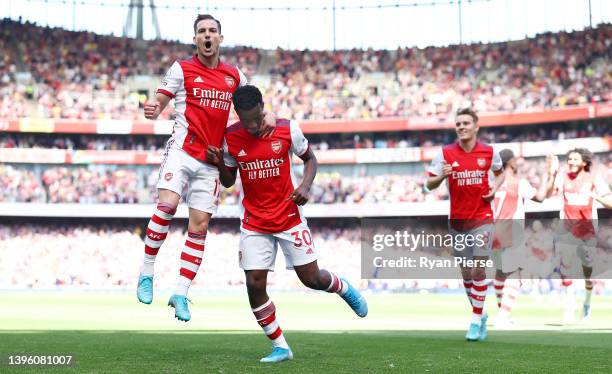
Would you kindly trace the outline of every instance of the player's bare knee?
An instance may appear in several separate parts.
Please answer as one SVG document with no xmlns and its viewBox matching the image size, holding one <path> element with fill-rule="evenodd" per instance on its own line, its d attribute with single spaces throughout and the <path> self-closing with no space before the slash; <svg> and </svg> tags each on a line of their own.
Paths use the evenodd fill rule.
<svg viewBox="0 0 612 374">
<path fill-rule="evenodd" d="M 189 231 L 194 232 L 207 232 L 209 224 L 209 216 L 205 215 L 200 216 L 200 215 L 196 216 L 190 216 L 189 221 Z"/>
<path fill-rule="evenodd" d="M 158 203 L 161 203 L 166 204 L 171 207 L 172 207 L 172 209 L 176 210 L 180 200 L 180 195 L 172 191 L 165 189 L 159 189 L 158 192 Z"/>
<path fill-rule="evenodd" d="M 194 232 L 207 232 L 209 223 L 208 221 L 202 222 L 201 221 L 199 222 L 197 221 L 192 223 L 190 221 L 189 227 L 189 231 Z"/>
<path fill-rule="evenodd" d="M 473 279 L 485 279 L 486 275 L 486 272 L 484 268 L 478 267 L 476 268 L 474 268 L 472 272 Z"/>
<path fill-rule="evenodd" d="M 246 277 L 246 284 L 248 292 L 254 294 L 260 293 L 266 291 L 266 283 L 267 281 L 266 276 L 258 273 L 253 273 L 247 272 Z"/>
</svg>

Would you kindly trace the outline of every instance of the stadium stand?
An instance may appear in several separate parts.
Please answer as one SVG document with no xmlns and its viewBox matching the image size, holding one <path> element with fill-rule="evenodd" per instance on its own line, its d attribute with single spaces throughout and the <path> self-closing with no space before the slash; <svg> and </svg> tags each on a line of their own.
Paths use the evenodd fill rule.
<svg viewBox="0 0 612 374">
<path fill-rule="evenodd" d="M 98 165 L 90 167 L 78 166 L 67 166 L 32 169 L 25 166 L 3 165 L 0 169 L 0 202 L 96 203 L 151 203 L 155 201 L 158 172 L 152 167 L 126 168 Z M 416 202 L 442 200 L 448 198 L 446 189 L 442 188 L 431 193 L 425 193 L 423 187 L 425 179 L 425 168 L 427 164 L 415 164 L 416 173 L 408 174 L 393 174 L 350 176 L 335 172 L 319 172 L 312 189 L 312 203 L 323 204 L 346 203 L 381 203 Z M 520 175 L 525 175 L 534 186 L 538 186 L 540 182 L 540 174 L 545 162 L 543 158 L 534 158 L 520 161 Z M 596 155 L 593 171 L 604 176 L 612 184 L 612 153 Z M 221 196 L 221 204 L 237 204 L 241 189 L 239 183 L 232 188 L 223 192 Z"/>
<path fill-rule="evenodd" d="M 352 119 L 419 116 L 446 116 L 469 103 L 480 112 L 512 111 L 517 112 L 612 101 L 609 58 L 612 25 L 602 24 L 596 28 L 575 32 L 546 33 L 524 41 L 488 44 L 479 44 L 420 49 L 405 48 L 394 51 L 351 50 L 337 51 L 274 51 L 272 66 L 260 66 L 263 51 L 244 47 L 224 48 L 223 54 L 225 61 L 239 64 L 248 76 L 259 74 L 267 77 L 266 99 L 282 116 L 298 119 Z M 162 75 L 174 60 L 190 54 L 193 47 L 167 41 L 136 42 L 132 39 L 98 35 L 85 32 L 75 32 L 5 19 L 0 23 L 1 50 L 4 57 L 0 67 L 0 88 L 4 99 L 0 108 L 0 118 L 11 118 L 33 113 L 42 118 L 114 119 L 141 119 L 140 107 L 148 95 L 131 89 L 129 82 L 132 77 Z"/>
</svg>

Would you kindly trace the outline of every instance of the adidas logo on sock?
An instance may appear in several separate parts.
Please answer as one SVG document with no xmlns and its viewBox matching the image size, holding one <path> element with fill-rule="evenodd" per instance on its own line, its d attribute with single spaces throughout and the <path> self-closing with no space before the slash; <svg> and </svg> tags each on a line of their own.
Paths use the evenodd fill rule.
<svg viewBox="0 0 612 374">
<path fill-rule="evenodd" d="M 199 76 L 197 76 L 193 81 L 193 82 L 198 83 L 202 83 L 204 82 L 202 78 Z"/>
<path fill-rule="evenodd" d="M 242 149 L 238 154 L 239 157 L 243 157 L 247 155 L 247 153 Z"/>
</svg>

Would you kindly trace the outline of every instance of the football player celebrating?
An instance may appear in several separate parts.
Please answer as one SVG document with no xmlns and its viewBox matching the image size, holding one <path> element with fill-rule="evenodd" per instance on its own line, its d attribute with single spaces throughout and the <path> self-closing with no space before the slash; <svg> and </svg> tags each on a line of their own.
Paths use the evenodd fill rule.
<svg viewBox="0 0 612 374">
<path fill-rule="evenodd" d="M 257 321 L 273 344 L 273 352 L 260 360 L 264 362 L 278 362 L 293 359 L 293 354 L 276 319 L 276 308 L 266 292 L 267 273 L 273 269 L 278 246 L 282 248 L 288 269 L 294 269 L 302 283 L 310 288 L 339 294 L 359 317 L 366 317 L 368 310 L 367 303 L 357 290 L 344 279 L 329 271 L 318 268 L 317 255 L 311 233 L 300 207 L 309 200 L 309 191 L 317 171 L 317 160 L 296 122 L 278 118 L 273 134 L 267 138 L 257 136 L 263 124 L 263 102 L 261 92 L 254 86 L 247 85 L 237 89 L 232 100 L 240 121 L 227 128 L 223 150 L 209 145 L 207 155 L 207 161 L 218 166 L 221 183 L 226 187 L 233 186 L 239 169 L 243 192 L 241 199 L 241 235 L 239 249 L 239 265 L 245 271 L 248 296 L 251 307 Z M 293 174 L 291 158 L 293 153 L 304 161 L 304 178 L 300 185 L 296 185 Z"/>
</svg>

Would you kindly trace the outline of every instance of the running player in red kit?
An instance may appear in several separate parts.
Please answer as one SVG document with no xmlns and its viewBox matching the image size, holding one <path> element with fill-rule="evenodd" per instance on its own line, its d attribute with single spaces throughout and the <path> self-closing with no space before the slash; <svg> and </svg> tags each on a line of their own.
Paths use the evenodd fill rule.
<svg viewBox="0 0 612 374">
<path fill-rule="evenodd" d="M 560 213 L 561 220 L 560 231 L 555 239 L 555 249 L 560 256 L 561 262 L 560 269 L 567 295 L 564 322 L 573 322 L 575 304 L 573 290 L 573 285 L 571 279 L 567 279 L 565 272 L 572 268 L 573 257 L 577 254 L 581 261 L 585 284 L 586 295 L 583 305 L 583 319 L 589 319 L 591 312 L 591 297 L 593 284 L 590 278 L 593 270 L 593 258 L 597 246 L 596 229 L 597 211 L 594 201 L 598 201 L 607 209 L 612 209 L 612 194 L 608 185 L 600 175 L 596 175 L 591 172 L 593 154 L 586 148 L 576 148 L 566 153 L 566 169 L 559 173 L 554 183 L 547 191 L 549 197 L 555 192 L 562 196 L 563 202 L 563 207 Z"/>
<path fill-rule="evenodd" d="M 276 310 L 266 291 L 267 273 L 273 269 L 278 246 L 282 248 L 288 269 L 294 269 L 302 283 L 309 288 L 335 293 L 345 300 L 358 316 L 365 317 L 368 311 L 367 303 L 357 290 L 344 279 L 329 271 L 318 269 L 317 255 L 309 228 L 300 208 L 308 201 L 310 188 L 316 174 L 317 161 L 298 125 L 292 121 L 278 118 L 276 127 L 270 138 L 263 138 L 257 135 L 263 123 L 263 102 L 261 93 L 256 87 L 247 85 L 238 89 L 234 95 L 233 102 L 240 121 L 230 126 L 225 135 L 226 143 L 223 150 L 209 144 L 207 156 L 208 161 L 219 168 L 221 182 L 226 188 L 234 184 L 239 169 L 243 192 L 241 199 L 241 233 L 239 253 L 239 263 L 245 274 L 250 305 L 257 321 L 273 344 L 273 352 L 260 360 L 264 362 L 278 362 L 292 359 L 293 355 L 275 318 Z M 304 179 L 298 187 L 295 182 L 292 169 L 292 153 L 304 160 Z"/>
<path fill-rule="evenodd" d="M 498 306 L 500 310 L 496 318 L 495 328 L 506 328 L 511 326 L 510 313 L 520 289 L 520 280 L 515 278 L 508 279 L 506 284 L 507 278 L 524 267 L 524 262 L 528 257 L 525 246 L 525 200 L 541 202 L 545 199 L 549 185 L 553 185 L 554 179 L 553 170 L 551 170 L 552 157 L 547 158 L 548 171 L 541 180 L 541 185 L 537 191 L 526 179 L 519 177 L 517 160 L 512 150 L 504 149 L 499 152 L 502 162 L 505 177 L 503 183 L 496 192 L 494 201 L 495 217 L 496 221 L 492 256 L 496 269 L 494 285 Z"/>
<path fill-rule="evenodd" d="M 477 239 L 470 241 L 474 244 L 460 251 L 455 248 L 454 256 L 462 258 L 461 271 L 468 298 L 471 304 L 472 312 L 471 322 L 465 338 L 469 341 L 485 340 L 487 335 L 486 326 L 487 314 L 482 311 L 488 286 L 484 264 L 491 255 L 491 250 L 494 215 L 493 217 L 492 201 L 497 190 L 503 182 L 502 162 L 498 153 L 490 146 L 477 141 L 478 123 L 478 115 L 472 109 L 461 109 L 456 113 L 455 128 L 458 138 L 457 142 L 446 146 L 435 156 L 428 170 L 427 189 L 431 190 L 436 188 L 446 179 L 450 197 L 450 233 L 457 238 L 462 236 L 466 240 L 471 237 Z M 490 170 L 496 176 L 491 179 Z"/>
<path fill-rule="evenodd" d="M 157 208 L 148 225 L 145 241 L 144 261 L 140 271 L 137 290 L 138 300 L 149 305 L 153 298 L 153 279 L 155 258 L 167 235 L 170 224 L 185 188 L 184 199 L 189 207 L 188 236 L 181 254 L 181 263 L 178 284 L 168 304 L 175 308 L 175 317 L 182 321 L 188 321 L 191 317 L 188 307 L 187 292 L 202 262 L 209 220 L 217 209 L 219 188 L 217 167 L 206 163 L 206 150 L 208 145 L 221 146 L 230 111 L 233 94 L 238 87 L 246 84 L 246 78 L 238 68 L 224 63 L 219 59 L 219 48 L 223 39 L 220 22 L 210 15 L 198 15 L 194 23 L 194 35 L 193 40 L 198 52 L 191 58 L 173 63 L 157 90 L 155 102 L 144 106 L 145 118 L 156 119 L 171 100 L 175 99 L 176 117 L 172 136 L 168 142 L 159 172 Z M 266 125 L 262 127 L 264 133 L 273 131 L 275 119 L 267 118 Z"/>
</svg>

